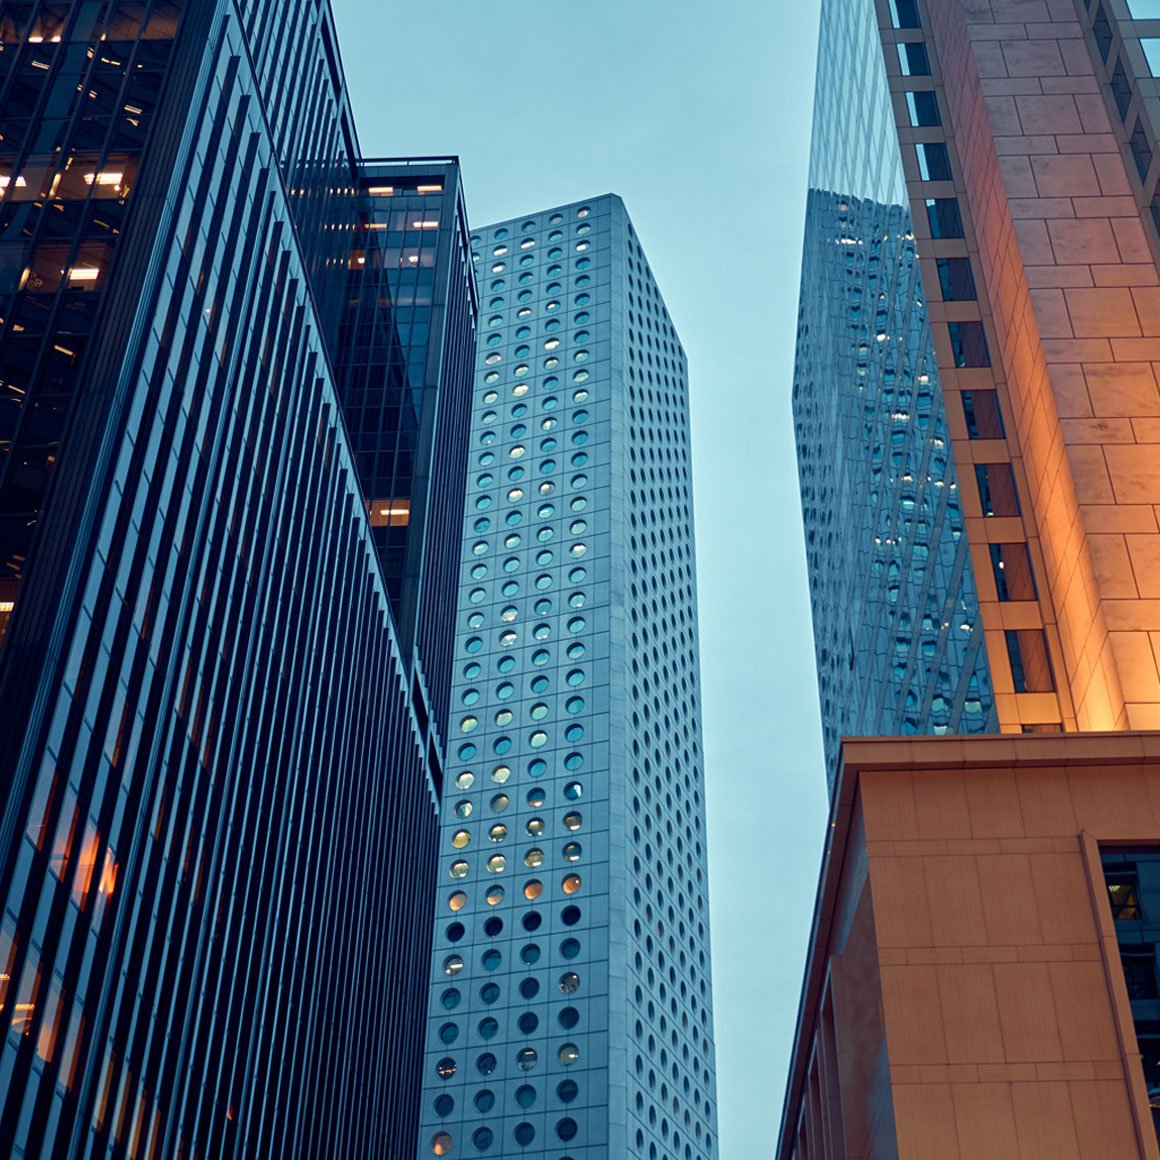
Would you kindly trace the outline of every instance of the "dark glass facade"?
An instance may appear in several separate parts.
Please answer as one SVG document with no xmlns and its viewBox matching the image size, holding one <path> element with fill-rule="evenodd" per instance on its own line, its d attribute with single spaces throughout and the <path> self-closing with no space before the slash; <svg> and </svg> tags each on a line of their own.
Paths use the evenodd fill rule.
<svg viewBox="0 0 1160 1160">
<path fill-rule="evenodd" d="M 944 399 L 873 3 L 824 3 L 805 241 L 794 388 L 794 411 L 828 779 L 832 785 L 842 736 L 993 731 L 998 728 L 994 698 Z M 958 217 L 934 205 L 932 222 L 950 232 Z M 948 269 L 947 278 L 963 285 L 962 272 Z"/>
<path fill-rule="evenodd" d="M 439 854 L 437 911 L 426 1035 L 420 1157 L 517 1156 L 534 1160 L 713 1159 L 717 1140 L 686 358 L 621 199 L 610 195 L 491 225 L 472 236 L 481 304 L 457 618 L 453 704 Z"/>
<path fill-rule="evenodd" d="M 5 4 L 0 12 L 0 542 L 5 627 L 0 672 L 0 1140 L 9 1156 L 406 1156 L 414 1147 L 423 1028 L 413 1011 L 429 970 L 431 901 L 421 884 L 435 879 L 439 753 L 440 641 L 430 612 L 457 548 L 432 510 L 460 486 L 463 441 L 439 436 L 470 403 L 454 378 L 475 320 L 456 166 L 447 161 L 434 266 L 426 339 L 403 304 L 405 278 L 360 287 L 350 257 L 363 225 L 388 218 L 364 185 L 377 166 L 360 167 L 326 3 L 268 0 L 187 4 L 78 1 Z M 409 525 L 416 591 L 393 581 L 360 473 L 374 439 L 404 420 L 342 416 L 357 368 L 390 364 L 401 348 L 420 433 L 392 482 L 408 472 L 427 515 Z M 363 358 L 342 354 L 354 311 L 376 336 Z M 390 321 L 374 319 L 364 289 Z M 397 440 L 383 462 L 402 463 Z"/>
<path fill-rule="evenodd" d="M 1105 849 L 1100 857 L 1129 1002 L 1154 1126 L 1160 1140 L 1160 958 L 1160 850 L 1153 848 Z"/>
</svg>

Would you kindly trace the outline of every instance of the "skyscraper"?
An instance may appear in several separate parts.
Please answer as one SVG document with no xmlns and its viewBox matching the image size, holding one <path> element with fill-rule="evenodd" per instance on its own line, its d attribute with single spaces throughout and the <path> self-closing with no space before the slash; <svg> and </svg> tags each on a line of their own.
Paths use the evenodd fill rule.
<svg viewBox="0 0 1160 1160">
<path fill-rule="evenodd" d="M 779 1149 L 780 1157 L 1156 1156 L 1154 1109 L 1160 1077 L 1155 872 L 1160 819 L 1149 805 L 1160 781 L 1157 734 L 1160 712 L 1155 594 L 1160 270 L 1154 113 L 1160 10 L 1151 0 L 862 0 L 824 4 L 795 399 L 832 808 Z M 997 728 L 1006 734 L 1061 733 L 1055 737 L 850 740 L 855 733 L 966 733 Z"/>
<path fill-rule="evenodd" d="M 638 1157 L 715 1157 L 716 1133 L 686 359 L 623 204 L 611 195 L 499 223 L 474 234 L 481 312 L 447 776 L 439 855 L 439 883 L 419 1156 Z"/>
<path fill-rule="evenodd" d="M 461 502 L 476 302 L 457 166 L 452 159 L 409 164 L 360 161 L 327 4 L 318 0 L 37 2 L 0 10 L 0 561 L 4 634 L 0 662 L 0 1140 L 13 1156 L 407 1155 L 415 1142 L 423 1027 L 409 1016 L 427 984 L 435 855 L 450 654 L 433 615 L 457 581 L 451 519 Z"/>
</svg>

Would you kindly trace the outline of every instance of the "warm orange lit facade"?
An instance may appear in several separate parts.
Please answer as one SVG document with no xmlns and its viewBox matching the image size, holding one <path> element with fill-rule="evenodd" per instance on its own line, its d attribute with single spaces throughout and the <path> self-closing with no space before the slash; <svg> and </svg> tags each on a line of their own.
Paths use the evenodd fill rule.
<svg viewBox="0 0 1160 1160">
<path fill-rule="evenodd" d="M 1056 721 L 1066 730 L 1160 729 L 1160 389 L 1160 280 L 1152 215 L 1154 135 L 1145 105 L 1155 102 L 1158 82 L 1149 76 L 1140 47 L 1157 22 L 1132 21 L 1126 2 L 1078 3 L 1047 0 L 924 0 L 913 21 L 882 0 L 879 17 L 945 391 L 997 389 L 1007 422 L 1005 439 L 969 440 L 952 405 L 955 458 L 964 479 L 982 462 L 1009 461 L 1022 501 L 1021 517 L 986 517 L 970 487 L 964 487 L 964 510 L 977 573 L 1000 724 L 1007 733 Z M 1004 630 L 1043 627 L 1054 669 L 1055 692 L 1017 693 L 1005 673 Z M 1014 537 L 1027 543 L 1038 580 L 1038 605 L 996 602 L 987 546 Z M 937 322 L 981 318 L 990 347 L 990 367 L 958 368 Z M 970 256 L 979 290 L 977 303 L 941 302 L 933 259 L 952 252 Z M 924 205 L 930 197 L 957 197 L 966 226 L 963 241 L 930 240 Z M 915 154 L 915 142 L 946 142 L 953 180 L 925 181 Z M 907 95 L 934 91 L 942 124 L 916 126 L 907 114 Z M 931 64 L 929 76 L 902 75 L 896 44 L 925 43 Z"/>
<path fill-rule="evenodd" d="M 831 820 L 778 1154 L 779 1160 L 1027 1160 L 1127 1160 L 1160 1158 L 1099 852 L 1120 847 L 1160 847 L 1160 733 L 1126 733 L 1117 735 L 847 740 Z"/>
</svg>

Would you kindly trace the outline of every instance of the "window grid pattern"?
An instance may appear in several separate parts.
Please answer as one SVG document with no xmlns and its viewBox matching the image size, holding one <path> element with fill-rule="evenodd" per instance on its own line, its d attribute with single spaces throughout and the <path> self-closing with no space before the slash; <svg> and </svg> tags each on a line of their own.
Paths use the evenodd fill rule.
<svg viewBox="0 0 1160 1160">
<path fill-rule="evenodd" d="M 262 102 L 283 89 L 312 94 L 299 113 L 313 128 L 309 152 L 341 162 L 330 76 L 291 54 L 260 85 L 251 72 L 236 11 L 202 7 L 177 40 L 174 87 L 162 110 L 177 121 L 141 165 L 162 184 L 124 235 L 125 270 L 111 273 L 108 293 L 133 326 L 78 387 L 82 422 L 63 447 L 61 486 L 45 514 L 64 528 L 42 542 L 67 558 L 56 569 L 48 548 L 31 559 L 25 599 L 0 658 L 0 689 L 22 727 L 5 735 L 0 860 L 0 1134 L 14 1155 L 405 1155 L 413 1146 L 422 1031 L 409 1013 L 428 970 L 431 916 L 426 893 L 383 886 L 434 875 L 436 820 L 425 749 L 326 355 L 322 320 Z M 293 30 L 309 5 L 271 5 Z M 313 28 L 312 59 L 327 55 Z"/>
<path fill-rule="evenodd" d="M 716 1154 L 685 365 L 685 359 L 619 199 L 610 196 L 491 226 L 472 236 L 481 306 L 449 760 L 445 789 L 419 1155 L 589 1160 L 608 1155 L 698 1157 Z"/>
<path fill-rule="evenodd" d="M 794 388 L 794 409 L 828 779 L 832 786 L 841 736 L 994 731 L 998 724 L 948 420 L 873 4 L 824 4 Z"/>
</svg>

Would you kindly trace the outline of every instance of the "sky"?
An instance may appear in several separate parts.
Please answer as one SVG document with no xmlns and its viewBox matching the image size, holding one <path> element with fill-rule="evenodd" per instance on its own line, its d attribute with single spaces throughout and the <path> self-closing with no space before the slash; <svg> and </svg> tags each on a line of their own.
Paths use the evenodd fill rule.
<svg viewBox="0 0 1160 1160">
<path fill-rule="evenodd" d="M 689 358 L 692 413 L 720 1147 L 721 1160 L 771 1158 L 777 1135 L 826 820 L 825 784 L 790 402 L 819 0 L 719 0 L 711 5 L 655 0 L 590 0 L 585 4 L 504 0 L 332 0 L 363 155 L 458 155 L 462 163 L 470 218 L 475 227 L 612 191 L 623 197 Z"/>
</svg>

